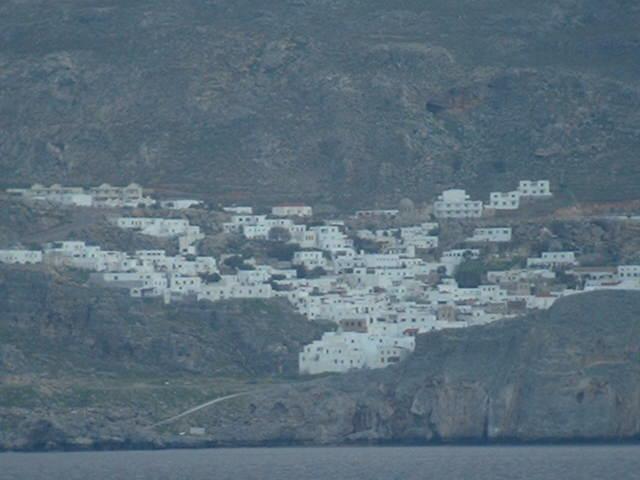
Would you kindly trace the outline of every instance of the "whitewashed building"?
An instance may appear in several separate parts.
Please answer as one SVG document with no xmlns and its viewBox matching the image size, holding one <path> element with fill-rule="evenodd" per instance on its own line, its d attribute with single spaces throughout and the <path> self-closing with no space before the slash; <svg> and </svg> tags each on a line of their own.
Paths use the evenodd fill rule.
<svg viewBox="0 0 640 480">
<path fill-rule="evenodd" d="M 620 280 L 631 279 L 635 279 L 640 278 L 640 265 L 621 265 L 617 267 L 617 275 Z"/>
<path fill-rule="evenodd" d="M 132 183 L 124 187 L 111 186 L 110 184 L 105 183 L 97 187 L 90 188 L 89 192 L 93 199 L 93 205 L 101 207 L 125 207 L 134 208 L 142 206 L 146 207 L 156 204 L 155 200 L 144 195 L 144 191 L 142 187 L 136 183 Z"/>
<path fill-rule="evenodd" d="M 223 206 L 223 211 L 229 213 L 241 215 L 252 215 L 253 213 L 253 208 L 250 206 L 225 206 L 224 208 Z"/>
<path fill-rule="evenodd" d="M 323 335 L 322 339 L 305 346 L 299 357 L 299 370 L 301 374 L 307 374 L 311 375 L 328 372 L 345 372 L 352 370 L 366 368 L 382 368 L 397 363 L 407 357 L 415 349 L 415 338 L 410 336 L 398 337 L 352 332 L 328 332 Z"/>
<path fill-rule="evenodd" d="M 466 259 L 478 259 L 480 256 L 480 249 L 452 249 L 442 252 L 441 258 L 441 262 L 446 263 L 460 263 Z"/>
<path fill-rule="evenodd" d="M 559 251 L 555 252 L 543 252 L 540 258 L 527 258 L 527 268 L 552 268 L 564 266 L 572 266 L 577 264 L 575 253 L 568 251 Z"/>
<path fill-rule="evenodd" d="M 517 191 L 503 192 L 490 192 L 490 201 L 488 207 L 497 210 L 517 210 L 520 205 L 520 192 L 516 190 Z"/>
<path fill-rule="evenodd" d="M 549 180 L 538 180 L 534 181 L 528 180 L 523 180 L 519 182 L 518 191 L 522 197 L 547 197 L 552 196 Z"/>
<path fill-rule="evenodd" d="M 483 205 L 482 201 L 477 201 L 471 200 L 465 190 L 459 189 L 451 189 L 443 192 L 434 203 L 433 208 L 435 216 L 439 218 L 474 218 L 481 217 L 483 212 Z"/>
<path fill-rule="evenodd" d="M 283 204 L 285 205 L 274 206 L 272 209 L 272 215 L 278 217 L 311 217 L 313 213 L 312 207 L 304 205 L 298 204 Z"/>
<path fill-rule="evenodd" d="M 57 204 L 69 206 L 74 206 L 89 207 L 93 205 L 93 197 L 81 187 L 64 187 L 58 184 L 51 185 L 50 187 L 46 187 L 40 184 L 33 184 L 30 188 L 24 189 L 7 189 L 8 196 L 30 200 L 41 201 L 46 201 Z"/>
<path fill-rule="evenodd" d="M 0 250 L 0 263 L 13 264 L 35 264 L 43 262 L 43 251 L 27 250 L 15 249 L 13 250 Z"/>
<path fill-rule="evenodd" d="M 377 218 L 388 219 L 392 219 L 398 216 L 400 210 L 394 209 L 374 209 L 370 210 L 360 210 L 355 212 L 355 217 L 359 219 L 373 219 Z"/>
<path fill-rule="evenodd" d="M 293 265 L 302 265 L 308 269 L 313 269 L 318 267 L 323 268 L 327 267 L 327 262 L 322 251 L 296 251 L 292 261 Z"/>
<path fill-rule="evenodd" d="M 504 242 L 510 242 L 512 238 L 512 229 L 509 227 L 488 227 L 486 228 L 478 228 L 474 229 L 473 236 L 468 239 L 469 242 L 493 242 L 497 243 Z"/>
<path fill-rule="evenodd" d="M 552 280 L 556 278 L 556 274 L 552 270 L 544 268 L 538 269 L 515 269 L 500 271 L 491 271 L 487 272 L 487 279 L 490 283 L 503 284 L 509 284 L 521 282 L 535 282 L 541 280 Z"/>
<path fill-rule="evenodd" d="M 200 233 L 199 227 L 190 225 L 188 220 L 184 219 L 174 219 L 143 217 L 121 217 L 116 219 L 116 225 L 120 228 L 137 230 L 146 235 L 160 237 L 174 237 L 183 235 L 196 236 Z"/>
</svg>

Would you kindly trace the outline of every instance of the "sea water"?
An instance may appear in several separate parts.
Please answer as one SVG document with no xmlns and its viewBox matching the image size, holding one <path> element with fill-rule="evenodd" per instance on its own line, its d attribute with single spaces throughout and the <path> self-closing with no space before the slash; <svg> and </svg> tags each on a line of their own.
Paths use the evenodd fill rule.
<svg viewBox="0 0 640 480">
<path fill-rule="evenodd" d="M 546 480 L 550 479 L 567 480 L 640 480 L 640 445 L 611 446 L 454 447 L 450 446 L 420 447 L 350 447 L 328 448 L 247 448 L 225 449 L 62 453 L 0 453 L 0 480 L 160 480 L 166 479 L 215 480 L 271 479 L 276 480 L 360 479 L 481 480 Z"/>
</svg>

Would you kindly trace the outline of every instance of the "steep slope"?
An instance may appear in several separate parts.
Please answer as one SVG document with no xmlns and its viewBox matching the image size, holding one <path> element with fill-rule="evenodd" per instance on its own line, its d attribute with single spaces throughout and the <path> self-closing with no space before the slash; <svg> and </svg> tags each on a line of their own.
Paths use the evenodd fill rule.
<svg viewBox="0 0 640 480">
<path fill-rule="evenodd" d="M 640 438 L 640 294 L 629 292 L 601 292 L 575 296 L 562 300 L 548 312 L 487 326 L 429 334 L 420 338 L 414 355 L 403 364 L 386 370 L 352 374 L 291 387 L 280 387 L 225 405 L 217 406 L 189 421 L 209 427 L 213 440 L 223 443 L 306 442 L 315 443 L 340 443 L 352 441 L 402 442 L 455 441 L 478 441 L 603 440 Z"/>
<path fill-rule="evenodd" d="M 139 436 L 148 423 L 213 398 L 288 380 L 297 370 L 297 355 L 303 344 L 319 337 L 326 328 L 297 315 L 285 301 L 257 301 L 163 305 L 161 301 L 136 300 L 129 298 L 127 292 L 86 287 L 86 273 L 67 271 L 42 271 L 38 269 L 2 266 L 0 270 L 0 450 L 7 448 L 40 449 L 68 446 L 122 445 Z"/>
<path fill-rule="evenodd" d="M 339 444 L 353 442 L 456 442 L 633 440 L 640 438 L 640 294 L 633 292 L 601 292 L 572 296 L 557 303 L 550 311 L 491 325 L 460 330 L 444 331 L 419 337 L 416 353 L 402 364 L 383 370 L 359 372 L 285 384 L 260 384 L 211 388 L 201 382 L 201 395 L 185 394 L 186 388 L 177 386 L 181 398 L 171 396 L 170 387 L 150 393 L 140 392 L 129 381 L 126 401 L 112 393 L 113 385 L 101 386 L 99 398 L 76 399 L 68 392 L 65 404 L 46 390 L 40 394 L 44 403 L 29 403 L 28 391 L 16 389 L 0 408 L 0 449 L 94 448 L 299 444 Z M 156 428 L 155 423 L 231 391 L 244 394 L 212 405 Z M 183 435 L 193 426 L 206 427 L 205 436 Z"/>
<path fill-rule="evenodd" d="M 41 272 L 36 269 L 2 266 L 0 273 L 0 374 L 65 375 L 101 374 L 122 375 L 202 375 L 208 377 L 225 375 L 252 378 L 297 372 L 297 355 L 302 345 L 320 336 L 324 328 L 299 316 L 284 301 L 232 301 L 213 304 L 208 302 L 178 304 L 166 306 L 158 299 L 144 301 L 131 299 L 126 291 L 85 287 L 86 274 L 82 272 Z"/>
<path fill-rule="evenodd" d="M 0 5 L 0 186 L 34 182 L 84 183 L 141 181 L 164 191 L 182 191 L 225 200 L 268 201 L 296 198 L 337 203 L 392 202 L 405 195 L 422 201 L 446 186 L 463 185 L 484 196 L 492 188 L 512 188 L 518 178 L 548 177 L 567 198 L 585 200 L 623 200 L 638 197 L 640 130 L 639 4 L 633 1 L 561 0 L 462 0 L 454 2 L 405 0 L 204 0 L 80 1 L 11 0 Z"/>
</svg>

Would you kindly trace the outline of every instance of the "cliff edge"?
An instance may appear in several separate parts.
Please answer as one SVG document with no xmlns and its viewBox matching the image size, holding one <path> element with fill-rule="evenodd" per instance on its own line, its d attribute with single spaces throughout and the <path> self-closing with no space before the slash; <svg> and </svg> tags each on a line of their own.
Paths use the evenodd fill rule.
<svg viewBox="0 0 640 480">
<path fill-rule="evenodd" d="M 325 444 L 354 442 L 569 441 L 634 439 L 640 434 L 640 293 L 618 291 L 576 295 L 560 301 L 551 310 L 534 315 L 481 327 L 441 332 L 420 336 L 415 354 L 403 364 L 380 371 L 363 372 L 318 380 L 295 386 L 283 386 L 204 412 L 196 423 L 208 426 L 213 441 L 227 444 L 282 442 Z"/>
</svg>

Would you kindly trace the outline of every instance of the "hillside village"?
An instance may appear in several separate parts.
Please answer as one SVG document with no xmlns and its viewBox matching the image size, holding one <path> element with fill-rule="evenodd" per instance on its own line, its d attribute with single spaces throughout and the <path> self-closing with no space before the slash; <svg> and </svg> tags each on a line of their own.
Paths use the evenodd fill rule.
<svg viewBox="0 0 640 480">
<path fill-rule="evenodd" d="M 85 209 L 102 209 L 107 212 L 110 228 L 174 242 L 174 253 L 161 249 L 125 251 L 104 249 L 81 239 L 47 242 L 38 248 L 24 248 L 18 245 L 0 251 L 0 263 L 76 269 L 88 272 L 88 282 L 99 287 L 126 289 L 134 299 L 157 298 L 164 302 L 199 301 L 283 297 L 308 320 L 332 322 L 337 328 L 305 347 L 299 356 L 299 373 L 343 372 L 360 368 L 380 368 L 401 361 L 415 349 L 415 335 L 448 328 L 464 328 L 520 315 L 530 310 L 548 309 L 560 297 L 597 289 L 640 289 L 640 265 L 582 265 L 580 251 L 542 250 L 539 255 L 521 259 L 514 252 L 512 228 L 501 214 L 516 215 L 523 205 L 547 201 L 554 196 L 549 180 L 521 181 L 515 190 L 491 193 L 487 202 L 471 198 L 463 189 L 442 191 L 428 210 L 407 220 L 406 211 L 414 208 L 408 201 L 398 209 L 359 210 L 348 215 L 318 215 L 310 205 L 275 205 L 268 212 L 237 205 L 215 208 L 222 219 L 215 232 L 206 232 L 186 216 L 188 212 L 212 210 L 202 201 L 191 199 L 156 199 L 137 183 L 118 188 L 107 184 L 91 188 L 35 185 L 24 189 L 11 189 L 6 192 L 10 200 Z M 481 218 L 484 223 L 472 226 L 471 234 L 448 240 L 444 248 L 440 229 L 449 221 L 473 221 Z M 211 235 L 233 240 L 234 247 L 216 256 L 200 253 L 203 245 Z M 268 255 L 248 255 L 242 245 L 251 241 L 267 251 Z"/>
</svg>

